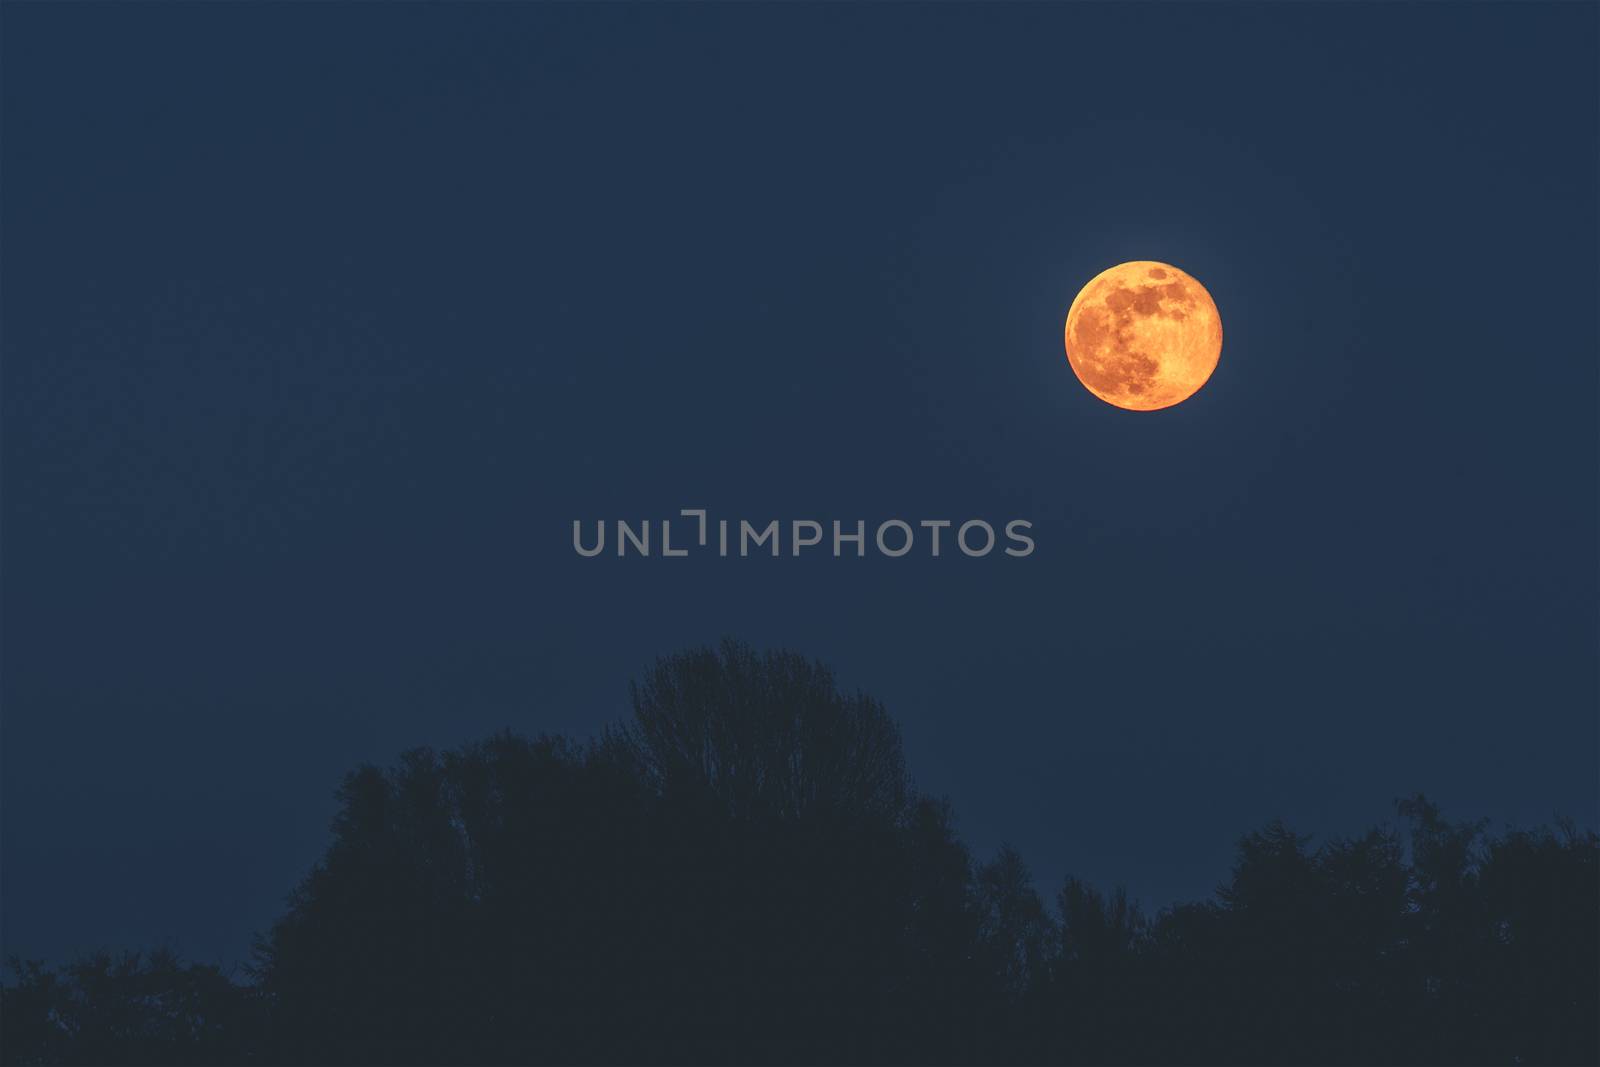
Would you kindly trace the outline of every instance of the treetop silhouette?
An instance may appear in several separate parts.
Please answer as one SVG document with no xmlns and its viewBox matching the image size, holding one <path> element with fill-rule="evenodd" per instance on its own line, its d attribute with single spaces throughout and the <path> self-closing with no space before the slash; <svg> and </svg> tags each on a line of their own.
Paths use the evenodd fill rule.
<svg viewBox="0 0 1600 1067">
<path fill-rule="evenodd" d="M 503 733 L 449 752 L 414 749 L 389 768 L 361 767 L 344 778 L 328 847 L 261 939 L 249 982 L 163 955 L 97 956 L 56 969 L 18 961 L 0 996 L 0 1053 L 6 1063 L 1597 1063 L 1598 839 L 1571 826 L 1491 834 L 1484 823 L 1451 823 L 1421 795 L 1397 804 L 1406 826 L 1316 842 L 1276 822 L 1239 838 L 1233 870 L 1213 898 L 1145 915 L 1121 888 L 1106 893 L 1073 877 L 1044 897 L 1014 848 L 979 863 L 956 836 L 953 808 L 910 787 L 896 725 L 874 699 L 841 693 L 827 668 L 799 656 L 728 643 L 661 659 L 633 687 L 633 718 L 589 744 Z"/>
</svg>

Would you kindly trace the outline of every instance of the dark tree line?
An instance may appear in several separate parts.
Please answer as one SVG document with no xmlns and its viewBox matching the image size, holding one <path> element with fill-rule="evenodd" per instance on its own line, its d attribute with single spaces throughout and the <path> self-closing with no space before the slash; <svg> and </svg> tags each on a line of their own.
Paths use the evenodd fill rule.
<svg viewBox="0 0 1600 1067">
<path fill-rule="evenodd" d="M 1277 823 L 1241 838 L 1232 874 L 1213 899 L 1145 915 L 1125 897 L 1071 879 L 1047 900 L 1014 850 L 979 863 L 957 839 L 950 808 L 909 788 L 896 726 L 874 699 L 840 693 L 826 668 L 787 653 L 760 655 L 733 643 L 664 660 L 633 691 L 634 721 L 589 745 L 504 734 L 454 752 L 411 751 L 393 769 L 363 768 L 345 778 L 330 847 L 260 943 L 248 982 L 162 955 L 90 958 L 56 970 L 14 961 L 4 992 L 0 1047 L 6 1063 L 1600 1063 L 1597 837 L 1566 827 L 1490 835 L 1481 824 L 1449 823 L 1421 796 L 1398 805 L 1409 834 L 1383 829 L 1315 845 Z"/>
</svg>

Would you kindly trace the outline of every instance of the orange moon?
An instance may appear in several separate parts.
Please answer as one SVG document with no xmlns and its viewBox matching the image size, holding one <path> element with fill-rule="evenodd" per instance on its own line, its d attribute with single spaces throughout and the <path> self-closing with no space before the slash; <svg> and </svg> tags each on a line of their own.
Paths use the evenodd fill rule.
<svg viewBox="0 0 1600 1067">
<path fill-rule="evenodd" d="M 1177 267 L 1156 261 L 1130 261 L 1105 270 L 1086 284 L 1070 306 L 1065 325 L 1065 345 L 1068 359 L 1079 380 L 1092 394 L 1115 406 L 1137 412 L 1167 408 L 1188 399 L 1206 383 L 1218 364 L 1222 339 L 1220 315 L 1209 293 L 1198 281 Z"/>
</svg>

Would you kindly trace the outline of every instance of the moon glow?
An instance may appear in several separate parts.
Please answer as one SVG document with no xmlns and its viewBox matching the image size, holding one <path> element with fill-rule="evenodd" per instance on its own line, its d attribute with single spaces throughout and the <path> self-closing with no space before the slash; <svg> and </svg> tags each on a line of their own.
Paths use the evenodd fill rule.
<svg viewBox="0 0 1600 1067">
<path fill-rule="evenodd" d="M 1156 410 L 1178 404 L 1202 388 L 1215 369 L 1220 355 L 1222 336 L 1220 315 L 1209 293 L 1196 279 L 1168 263 L 1132 260 L 1103 271 L 1084 286 L 1071 305 L 1064 328 L 1067 357 L 1078 379 L 1091 393 L 1114 406 L 1137 411 Z"/>
</svg>

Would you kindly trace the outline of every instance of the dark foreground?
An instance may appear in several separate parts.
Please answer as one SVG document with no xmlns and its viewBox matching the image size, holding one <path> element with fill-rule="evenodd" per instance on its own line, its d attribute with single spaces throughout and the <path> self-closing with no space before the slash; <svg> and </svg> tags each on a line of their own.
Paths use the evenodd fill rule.
<svg viewBox="0 0 1600 1067">
<path fill-rule="evenodd" d="M 254 974 L 233 976 L 158 954 L 92 958 L 54 970 L 14 960 L 3 993 L 0 1051 L 5 1063 L 1450 1063 L 1592 1064 L 1600 1061 L 1597 837 L 1569 826 L 1489 835 L 1481 824 L 1449 822 L 1421 796 L 1397 804 L 1404 827 L 1314 845 L 1277 823 L 1240 838 L 1232 876 L 1213 898 L 1144 916 L 1123 897 L 1071 880 L 1042 897 L 1015 852 L 978 864 L 955 836 L 950 808 L 909 789 L 896 726 L 872 699 L 839 695 L 826 669 L 790 655 L 759 656 L 733 644 L 664 661 L 635 691 L 635 720 L 592 745 L 502 735 L 454 753 L 411 752 L 393 769 L 362 768 L 345 779 L 331 845 L 259 946 Z"/>
</svg>

